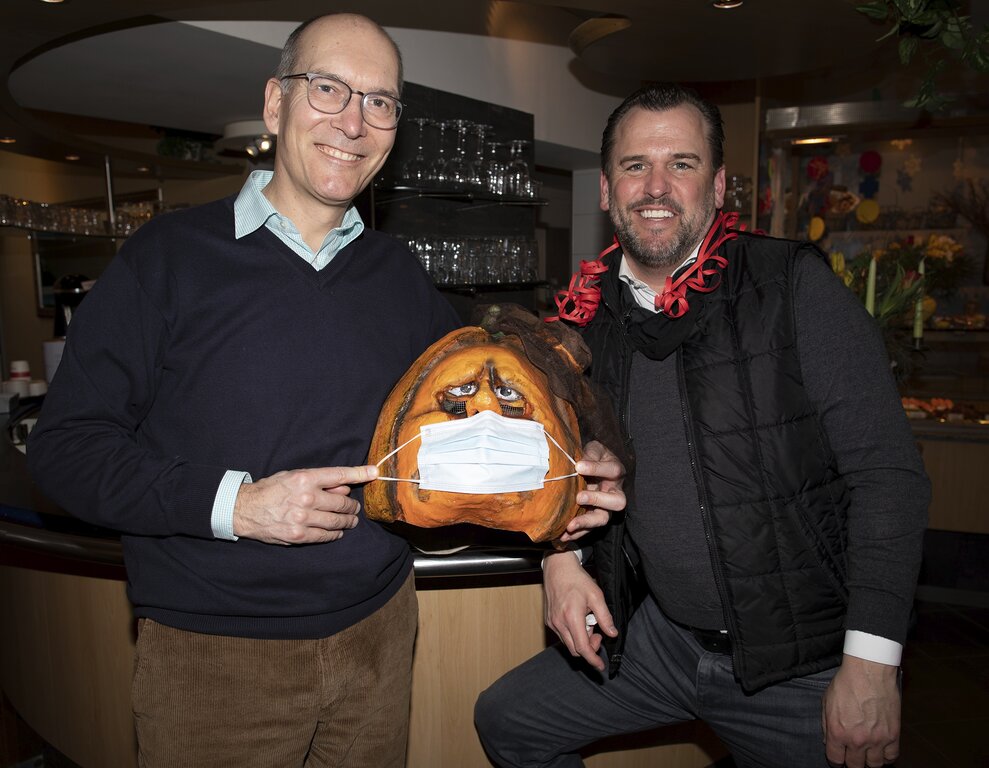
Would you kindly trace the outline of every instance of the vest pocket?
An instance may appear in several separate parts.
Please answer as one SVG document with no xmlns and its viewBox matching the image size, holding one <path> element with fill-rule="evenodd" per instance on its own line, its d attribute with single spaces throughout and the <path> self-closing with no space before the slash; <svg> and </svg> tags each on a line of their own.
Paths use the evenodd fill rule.
<svg viewBox="0 0 989 768">
<path fill-rule="evenodd" d="M 830 537 L 822 531 L 815 519 L 798 499 L 793 499 L 786 503 L 786 508 L 795 527 L 800 533 L 809 549 L 815 553 L 821 570 L 827 577 L 835 593 L 844 604 L 848 602 L 847 579 L 847 572 L 844 554 L 845 550 L 839 531 L 835 530 Z"/>
</svg>

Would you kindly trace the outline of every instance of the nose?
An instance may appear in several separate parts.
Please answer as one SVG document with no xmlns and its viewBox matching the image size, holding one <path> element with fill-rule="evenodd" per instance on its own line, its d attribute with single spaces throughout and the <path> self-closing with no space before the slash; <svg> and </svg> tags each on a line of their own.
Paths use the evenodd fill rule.
<svg viewBox="0 0 989 768">
<path fill-rule="evenodd" d="M 493 411 L 497 413 L 501 413 L 501 406 L 499 401 L 488 382 L 485 382 L 480 385 L 478 392 L 467 402 L 466 412 L 468 417 L 475 415 L 482 411 Z"/>
<path fill-rule="evenodd" d="M 350 139 L 358 138 L 366 133 L 367 128 L 362 112 L 361 96 L 355 93 L 351 98 L 345 109 L 333 116 L 333 124 Z"/>
<path fill-rule="evenodd" d="M 671 188 L 667 174 L 664 168 L 653 166 L 645 180 L 644 191 L 653 198 L 660 198 L 667 194 Z"/>
</svg>

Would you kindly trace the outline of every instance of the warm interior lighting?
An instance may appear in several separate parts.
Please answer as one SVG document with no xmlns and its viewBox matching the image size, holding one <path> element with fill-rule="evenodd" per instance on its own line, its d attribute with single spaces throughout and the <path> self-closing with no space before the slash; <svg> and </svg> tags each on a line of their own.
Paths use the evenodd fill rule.
<svg viewBox="0 0 989 768">
<path fill-rule="evenodd" d="M 78 161 L 80 158 L 80 156 L 76 154 L 69 154 L 65 155 L 65 160 L 68 161 Z"/>
<path fill-rule="evenodd" d="M 41 0 L 41 2 L 49 4 L 58 4 L 64 2 L 64 0 Z"/>
<path fill-rule="evenodd" d="M 715 8 L 724 10 L 737 8 L 743 5 L 743 0 L 712 0 L 712 6 Z"/>
<path fill-rule="evenodd" d="M 793 145 L 812 145 L 833 143 L 837 141 L 837 137 L 813 137 L 809 138 L 795 139 L 790 143 Z"/>
<path fill-rule="evenodd" d="M 256 120 L 232 122 L 225 126 L 223 137 L 215 143 L 215 147 L 220 150 L 229 150 L 246 153 L 251 159 L 258 159 L 275 150 L 276 137 L 269 134 L 263 121 Z"/>
<path fill-rule="evenodd" d="M 150 168 L 147 166 L 143 166 L 143 165 L 136 168 L 137 172 L 144 173 L 150 172 Z"/>
<path fill-rule="evenodd" d="M 5 136 L 0 138 L 0 144 L 12 144 L 16 143 L 16 139 L 13 137 Z"/>
</svg>

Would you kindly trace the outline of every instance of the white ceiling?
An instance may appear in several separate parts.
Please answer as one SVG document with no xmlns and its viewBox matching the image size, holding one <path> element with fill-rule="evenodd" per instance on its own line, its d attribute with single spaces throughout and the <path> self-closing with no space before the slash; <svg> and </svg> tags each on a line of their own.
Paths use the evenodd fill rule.
<svg viewBox="0 0 989 768">
<path fill-rule="evenodd" d="M 281 0 L 277 3 L 253 0 L 70 0 L 55 6 L 32 0 L 20 0 L 0 11 L 0 70 L 7 87 L 0 87 L 0 134 L 18 135 L 17 151 L 59 158 L 71 149 L 96 159 L 108 148 L 92 139 L 92 120 L 220 134 L 225 123 L 259 116 L 262 83 L 274 69 L 281 41 L 296 22 L 322 12 L 352 9 L 332 0 Z M 606 92 L 632 81 L 673 80 L 706 85 L 712 92 L 751 98 L 757 87 L 764 99 L 842 100 L 841 93 L 865 93 L 888 81 L 896 66 L 894 42 L 876 43 L 884 30 L 854 10 L 860 0 L 749 0 L 735 11 L 715 10 L 708 0 L 569 0 L 565 6 L 546 0 L 428 0 L 422 4 L 392 0 L 363 0 L 359 9 L 387 27 L 402 27 L 494 36 L 566 47 L 570 32 L 582 22 L 606 13 L 627 15 L 632 26 L 590 45 L 570 67 L 586 86 Z M 217 32 L 207 22 L 236 20 L 279 22 L 253 27 L 253 40 Z M 80 129 L 80 118 L 90 119 L 89 130 Z M 206 22 L 197 27 L 179 20 Z"/>
</svg>

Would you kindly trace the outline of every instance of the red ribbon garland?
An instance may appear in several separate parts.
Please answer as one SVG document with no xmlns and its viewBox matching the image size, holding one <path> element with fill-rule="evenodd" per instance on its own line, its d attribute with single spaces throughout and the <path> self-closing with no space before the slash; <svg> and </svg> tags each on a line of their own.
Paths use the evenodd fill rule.
<svg viewBox="0 0 989 768">
<path fill-rule="evenodd" d="M 738 213 L 719 213 L 704 240 L 694 263 L 674 281 L 668 276 L 662 293 L 657 295 L 655 301 L 656 308 L 675 319 L 683 316 L 690 309 L 686 294 L 688 289 L 708 294 L 720 285 L 720 270 L 727 266 L 727 260 L 715 252 L 725 242 L 738 237 L 737 232 L 727 231 L 735 228 L 739 217 Z M 557 292 L 554 299 L 559 315 L 545 318 L 546 322 L 565 320 L 582 327 L 587 325 L 596 313 L 601 301 L 600 278 L 609 268 L 602 261 L 603 257 L 618 247 L 619 243 L 616 236 L 613 244 L 600 253 L 598 259 L 581 261 L 580 272 L 572 276 L 568 288 Z"/>
<path fill-rule="evenodd" d="M 688 288 L 701 293 L 710 293 L 720 285 L 721 278 L 720 270 L 727 266 L 727 259 L 717 254 L 717 249 L 727 241 L 737 238 L 738 234 L 729 230 L 737 223 L 739 216 L 736 212 L 719 214 L 700 247 L 698 256 L 694 263 L 674 281 L 671 276 L 667 276 L 663 291 L 655 297 L 655 307 L 671 318 L 680 318 L 690 309 L 686 296 Z"/>
<path fill-rule="evenodd" d="M 618 247 L 619 243 L 615 237 L 613 244 L 600 253 L 596 260 L 581 260 L 579 273 L 573 275 L 567 289 L 558 291 L 553 298 L 559 312 L 557 316 L 545 318 L 546 323 L 564 319 L 581 327 L 586 326 L 595 315 L 601 300 L 601 291 L 598 284 L 601 277 L 609 268 L 602 261 L 604 256 Z"/>
</svg>

